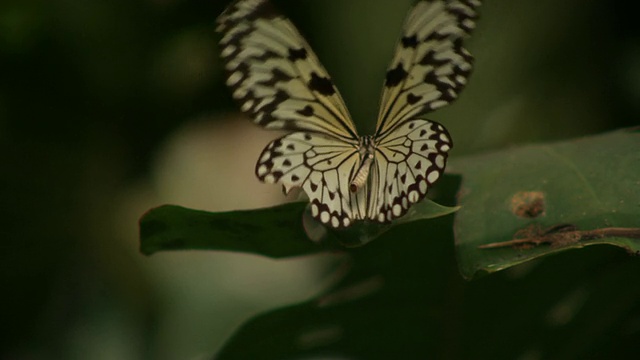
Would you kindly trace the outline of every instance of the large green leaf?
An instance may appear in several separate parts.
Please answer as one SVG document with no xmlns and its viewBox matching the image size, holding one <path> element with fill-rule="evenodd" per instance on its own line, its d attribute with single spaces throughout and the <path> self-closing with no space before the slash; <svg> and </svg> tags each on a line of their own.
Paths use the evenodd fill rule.
<svg viewBox="0 0 640 360">
<path fill-rule="evenodd" d="M 166 205 L 152 209 L 140 219 L 141 251 L 148 255 L 161 250 L 183 250 L 190 249 L 213 250 L 223 250 L 253 253 L 276 258 L 301 255 L 318 252 L 327 249 L 308 240 L 302 226 L 301 215 L 305 207 L 304 203 L 292 203 L 272 208 L 216 213 L 194 210 L 172 205 Z"/>
<path fill-rule="evenodd" d="M 640 261 L 615 248 L 590 248 L 546 258 L 542 262 L 532 263 L 471 282 L 464 281 L 458 274 L 454 253 L 451 215 L 426 222 L 397 227 L 369 245 L 352 250 L 343 267 L 348 266 L 351 270 L 341 281 L 316 298 L 306 302 L 267 312 L 248 321 L 240 328 L 217 355 L 215 359 L 440 359 L 508 359 L 529 358 L 544 359 L 627 358 L 635 355 L 640 331 L 637 321 L 640 317 L 640 286 L 631 286 L 640 274 Z"/>
<path fill-rule="evenodd" d="M 461 270 L 465 277 L 470 278 L 479 273 L 497 271 L 553 252 L 596 244 L 609 244 L 619 246 L 630 252 L 640 252 L 640 152 L 640 134 L 636 131 L 625 130 L 592 137 L 546 145 L 535 145 L 503 150 L 493 153 L 454 159 L 450 167 L 464 174 L 458 202 L 462 207 L 456 217 L 455 228 L 457 253 Z"/>
<path fill-rule="evenodd" d="M 336 284 L 324 294 L 308 302 L 277 310 L 251 320 L 227 344 L 217 358 L 222 359 L 254 359 L 331 358 L 339 359 L 414 358 L 425 358 L 429 354 L 436 354 L 443 349 L 443 331 L 449 314 L 446 309 L 452 304 L 448 304 L 449 290 L 455 289 L 461 284 L 454 261 L 451 230 L 452 218 L 448 216 L 420 223 L 414 223 L 392 229 L 379 239 L 365 246 L 353 249 L 340 268 L 348 267 L 350 271 Z"/>
<path fill-rule="evenodd" d="M 269 208 L 215 213 L 190 209 L 172 205 L 165 205 L 150 210 L 140 219 L 140 229 L 141 251 L 148 255 L 158 251 L 194 249 L 223 250 L 253 253 L 275 258 L 303 255 L 331 249 L 364 245 L 399 224 L 446 215 L 456 211 L 458 207 L 441 205 L 426 198 L 420 203 L 415 205 L 409 214 L 403 218 L 402 222 L 389 225 L 380 225 L 361 222 L 345 230 L 337 231 L 330 230 L 315 222 L 305 211 L 305 203 L 292 203 Z M 454 176 L 446 176 L 441 182 L 456 187 L 460 180 Z"/>
</svg>

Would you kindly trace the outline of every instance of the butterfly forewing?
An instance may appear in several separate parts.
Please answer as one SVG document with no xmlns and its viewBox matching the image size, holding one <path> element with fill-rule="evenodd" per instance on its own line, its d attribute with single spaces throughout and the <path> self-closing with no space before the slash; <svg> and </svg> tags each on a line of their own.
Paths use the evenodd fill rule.
<svg viewBox="0 0 640 360">
<path fill-rule="evenodd" d="M 404 24 L 402 36 L 396 47 L 395 54 L 386 75 L 376 130 L 376 136 L 382 137 L 397 125 L 416 116 L 443 106 L 455 100 L 466 84 L 470 72 L 473 59 L 467 50 L 463 48 L 462 41 L 475 26 L 476 7 L 480 5 L 480 0 L 424 0 L 417 3 L 409 14 Z"/>
<path fill-rule="evenodd" d="M 396 127 L 378 144 L 377 149 L 374 179 L 377 183 L 377 189 L 369 204 L 368 217 L 379 222 L 388 222 L 405 214 L 409 207 L 423 199 L 427 192 L 443 173 L 446 165 L 447 154 L 453 145 L 447 130 L 440 124 L 427 120 L 416 119 L 406 122 Z"/>
<path fill-rule="evenodd" d="M 227 73 L 227 85 L 231 87 L 233 97 L 240 103 L 241 109 L 252 117 L 253 121 L 267 128 L 320 132 L 349 141 L 357 141 L 356 130 L 342 99 L 329 76 L 307 43 L 288 19 L 277 12 L 267 0 L 239 0 L 230 5 L 218 19 L 218 30 L 222 35 L 220 46 Z"/>
</svg>

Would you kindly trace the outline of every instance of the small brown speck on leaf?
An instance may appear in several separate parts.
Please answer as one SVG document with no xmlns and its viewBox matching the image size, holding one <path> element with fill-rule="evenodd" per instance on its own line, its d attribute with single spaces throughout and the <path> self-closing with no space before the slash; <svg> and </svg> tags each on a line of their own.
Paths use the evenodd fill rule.
<svg viewBox="0 0 640 360">
<path fill-rule="evenodd" d="M 513 195 L 511 199 L 511 211 L 517 216 L 523 218 L 536 218 L 545 214 L 545 193 L 538 191 L 522 191 Z"/>
</svg>

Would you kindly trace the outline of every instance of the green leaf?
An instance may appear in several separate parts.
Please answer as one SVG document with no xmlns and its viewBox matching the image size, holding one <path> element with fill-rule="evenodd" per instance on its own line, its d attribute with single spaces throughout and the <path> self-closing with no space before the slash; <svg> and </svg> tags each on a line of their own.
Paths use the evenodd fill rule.
<svg viewBox="0 0 640 360">
<path fill-rule="evenodd" d="M 269 312 L 251 320 L 240 329 L 215 358 L 222 359 L 244 358 L 249 359 L 325 358 L 389 359 L 398 358 L 398 354 L 411 354 L 400 358 L 430 358 L 443 349 L 442 331 L 448 317 L 446 297 L 451 279 L 457 286 L 461 281 L 460 277 L 442 276 L 457 273 L 454 261 L 451 230 L 453 217 L 447 216 L 423 222 L 418 222 L 392 228 L 379 239 L 365 246 L 350 250 L 345 262 L 336 271 L 347 267 L 351 270 L 327 291 L 317 298 L 304 303 Z"/>
<path fill-rule="evenodd" d="M 292 203 L 266 209 L 214 213 L 189 209 L 177 206 L 167 205 L 152 209 L 140 219 L 141 252 L 148 255 L 164 250 L 183 250 L 192 249 L 237 251 L 257 254 L 277 258 L 314 253 L 328 249 L 307 239 L 300 218 L 306 204 L 300 203 Z"/>
<path fill-rule="evenodd" d="M 628 358 L 636 355 L 640 313 L 640 286 L 632 286 L 640 274 L 640 261 L 615 248 L 590 248 L 579 251 L 567 252 L 471 282 L 464 281 L 459 275 L 454 255 L 451 215 L 424 222 L 395 227 L 372 244 L 351 250 L 336 273 L 344 273 L 345 266 L 351 270 L 339 281 L 315 299 L 261 314 L 247 321 L 216 355 L 216 359 L 300 359 L 304 358 L 363 359 L 491 359 L 546 358 L 569 359 L 594 358 Z"/>
<path fill-rule="evenodd" d="M 464 174 L 458 202 L 463 207 L 457 214 L 455 225 L 457 255 L 462 273 L 467 279 L 486 272 L 494 272 L 542 256 L 563 250 L 597 244 L 608 244 L 621 247 L 630 252 L 640 252 L 640 148 L 640 133 L 626 130 L 592 137 L 546 145 L 535 145 L 503 150 L 493 153 L 454 159 L 449 167 Z"/>
<path fill-rule="evenodd" d="M 270 208 L 216 213 L 189 209 L 172 205 L 165 205 L 150 210 L 140 219 L 140 230 L 141 252 L 148 255 L 165 250 L 185 250 L 190 249 L 235 251 L 258 254 L 274 258 L 296 256 L 349 247 L 361 246 L 378 237 L 396 225 L 403 223 L 446 215 L 456 211 L 459 207 L 442 205 L 426 199 L 414 207 L 401 221 L 388 225 L 382 225 L 366 222 L 360 222 L 345 230 L 333 230 L 325 227 L 311 218 L 305 203 L 291 203 Z M 444 184 L 458 178 L 446 175 L 440 183 Z"/>
</svg>

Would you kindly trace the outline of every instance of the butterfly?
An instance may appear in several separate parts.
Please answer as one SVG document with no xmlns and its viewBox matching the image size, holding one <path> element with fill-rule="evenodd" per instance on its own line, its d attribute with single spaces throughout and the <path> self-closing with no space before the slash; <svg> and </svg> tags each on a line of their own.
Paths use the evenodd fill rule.
<svg viewBox="0 0 640 360">
<path fill-rule="evenodd" d="M 472 68 L 473 57 L 462 45 L 474 27 L 480 0 L 422 0 L 417 2 L 407 16 L 393 59 L 385 77 L 376 129 L 373 135 L 359 136 L 342 98 L 323 66 L 294 25 L 267 0 L 235 0 L 217 19 L 217 31 L 221 34 L 220 47 L 226 73 L 226 84 L 231 88 L 233 97 L 256 124 L 268 129 L 286 130 L 290 133 L 271 142 L 261 153 L 255 168 L 256 175 L 262 182 L 282 184 L 285 195 L 295 188 L 301 188 L 309 196 L 311 215 L 325 225 L 335 228 L 345 228 L 359 220 L 365 220 L 387 223 L 404 215 L 412 205 L 422 200 L 444 171 L 448 152 L 453 146 L 449 132 L 439 123 L 424 119 L 421 115 L 446 105 L 455 100 L 466 84 Z"/>
</svg>

